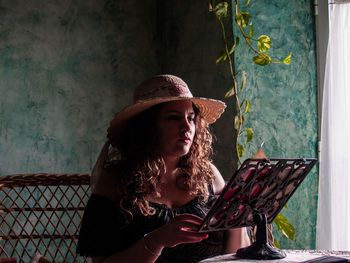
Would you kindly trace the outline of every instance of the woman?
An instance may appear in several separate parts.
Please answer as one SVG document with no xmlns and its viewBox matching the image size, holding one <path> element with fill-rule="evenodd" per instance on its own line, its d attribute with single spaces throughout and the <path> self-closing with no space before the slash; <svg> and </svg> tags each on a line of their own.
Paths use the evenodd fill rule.
<svg viewBox="0 0 350 263">
<path fill-rule="evenodd" d="M 118 113 L 112 121 L 108 130 L 108 141 L 103 148 L 93 171 L 92 184 L 92 193 L 84 214 L 77 251 L 79 254 L 92 257 L 94 263 L 123 262 L 196 262 L 202 259 L 224 253 L 234 252 L 239 248 L 250 243 L 245 229 L 236 229 L 225 232 L 200 233 L 196 231 L 213 203 L 215 196 L 221 192 L 225 184 L 221 175 L 211 162 L 211 135 L 208 130 L 208 124 L 215 122 L 219 118 L 226 106 L 220 101 L 202 98 L 194 98 L 185 82 L 179 78 L 171 75 L 159 75 L 145 81 L 139 85 L 134 94 L 134 103 Z"/>
</svg>

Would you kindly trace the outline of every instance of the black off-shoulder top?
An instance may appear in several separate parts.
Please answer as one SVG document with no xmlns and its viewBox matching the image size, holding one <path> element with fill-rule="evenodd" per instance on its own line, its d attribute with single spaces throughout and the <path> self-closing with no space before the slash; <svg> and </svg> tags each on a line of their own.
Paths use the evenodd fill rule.
<svg viewBox="0 0 350 263">
<path fill-rule="evenodd" d="M 108 256 L 125 249 L 142 238 L 145 233 L 148 233 L 170 221 L 177 214 L 189 213 L 204 218 L 211 207 L 216 198 L 211 187 L 209 187 L 210 196 L 206 202 L 201 201 L 197 197 L 181 207 L 175 208 L 170 208 L 165 205 L 150 202 L 150 205 L 155 208 L 156 212 L 153 216 L 145 216 L 138 212 L 134 212 L 133 220 L 127 224 L 125 222 L 125 216 L 116 203 L 109 199 L 103 196 L 92 194 L 85 209 L 76 252 L 82 256 L 92 257 L 97 256 Z M 203 259 L 221 254 L 223 250 L 224 232 L 210 232 L 208 238 L 196 243 L 185 244 L 179 245 L 173 248 L 164 248 L 156 263 L 162 263 L 182 262 L 187 263 L 197 262 Z"/>
</svg>

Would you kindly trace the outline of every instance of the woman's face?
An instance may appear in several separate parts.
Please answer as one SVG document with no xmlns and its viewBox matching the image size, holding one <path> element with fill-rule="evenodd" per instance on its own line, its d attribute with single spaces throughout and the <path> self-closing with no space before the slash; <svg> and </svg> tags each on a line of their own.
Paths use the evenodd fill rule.
<svg viewBox="0 0 350 263">
<path fill-rule="evenodd" d="M 156 128 L 158 132 L 159 138 L 159 147 L 161 154 L 165 157 L 174 157 L 178 158 L 187 154 L 189 151 L 193 141 L 195 133 L 195 119 L 196 115 L 192 106 L 192 102 L 184 100 L 182 101 L 176 101 L 165 103 L 161 106 L 156 118 Z"/>
</svg>

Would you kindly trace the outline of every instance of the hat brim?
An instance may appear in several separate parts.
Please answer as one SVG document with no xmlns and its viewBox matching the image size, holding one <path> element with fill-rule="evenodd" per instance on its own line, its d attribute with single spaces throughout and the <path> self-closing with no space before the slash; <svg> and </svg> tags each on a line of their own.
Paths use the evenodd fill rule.
<svg viewBox="0 0 350 263">
<path fill-rule="evenodd" d="M 160 97 L 160 98 L 145 100 L 140 101 L 132 105 L 126 107 L 116 114 L 114 118 L 110 123 L 110 125 L 107 131 L 107 136 L 109 139 L 114 135 L 118 134 L 127 121 L 132 118 L 144 111 L 156 105 L 167 102 L 184 100 L 188 100 L 193 102 L 199 110 L 204 120 L 209 124 L 213 123 L 219 118 L 226 108 L 226 104 L 220 100 L 216 100 L 207 98 L 195 97 Z"/>
</svg>

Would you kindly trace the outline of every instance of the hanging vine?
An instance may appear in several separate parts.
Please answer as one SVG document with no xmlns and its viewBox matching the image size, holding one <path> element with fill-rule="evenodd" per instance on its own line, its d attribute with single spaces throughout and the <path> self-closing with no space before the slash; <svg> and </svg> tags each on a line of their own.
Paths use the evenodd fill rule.
<svg viewBox="0 0 350 263">
<path fill-rule="evenodd" d="M 233 97 L 235 108 L 234 124 L 235 134 L 234 143 L 235 141 L 235 152 L 238 163 L 242 164 L 241 158 L 243 157 L 245 148 L 243 144 L 248 144 L 254 138 L 254 130 L 250 127 L 244 127 L 244 116 L 250 112 L 251 108 L 251 101 L 247 98 L 240 99 L 239 94 L 245 87 L 247 74 L 245 70 L 239 70 L 235 71 L 231 56 L 235 53 L 236 49 L 240 42 L 240 38 L 243 39 L 249 49 L 254 55 L 252 59 L 255 64 L 262 66 L 266 66 L 272 63 L 280 63 L 290 65 L 292 53 L 282 60 L 275 60 L 271 58 L 268 52 L 272 44 L 269 36 L 265 35 L 261 35 L 254 39 L 254 28 L 250 18 L 250 14 L 246 11 L 240 11 L 239 6 L 239 0 L 233 0 L 230 5 L 226 2 L 215 3 L 215 0 L 208 0 L 209 8 L 209 12 L 213 13 L 219 23 L 224 46 L 223 50 L 217 59 L 216 64 L 227 62 L 229 68 L 230 76 L 232 80 L 232 85 L 225 95 L 225 98 Z M 294 240 L 295 230 L 292 224 L 283 215 L 279 214 L 274 221 L 278 229 L 289 239 Z M 238 28 L 241 36 L 235 36 L 232 45 L 229 41 L 225 29 L 224 19 L 228 17 L 229 9 L 231 5 L 235 24 Z M 249 6 L 250 0 L 247 0 L 243 7 Z M 245 143 L 239 138 L 245 134 Z M 240 86 L 237 85 L 239 75 L 241 80 Z M 281 247 L 275 239 L 275 246 Z M 285 206 L 286 210 L 289 207 Z"/>
<path fill-rule="evenodd" d="M 240 100 L 238 91 L 244 89 L 246 82 L 246 70 L 239 70 L 235 72 L 231 56 L 235 53 L 236 48 L 240 42 L 240 38 L 236 36 L 233 45 L 229 44 L 223 20 L 224 18 L 228 17 L 229 9 L 229 4 L 226 2 L 215 3 L 215 0 L 209 0 L 209 11 L 213 13 L 220 25 L 224 47 L 222 52 L 216 61 L 217 64 L 227 61 L 232 81 L 232 87 L 226 92 L 225 99 L 233 96 L 235 103 L 235 110 L 236 114 L 234 117 L 234 129 L 236 130 L 235 139 L 235 151 L 237 159 L 240 165 L 242 163 L 241 158 L 244 153 L 244 146 L 239 139 L 241 135 L 246 134 L 246 143 L 249 143 L 253 139 L 254 135 L 253 129 L 249 127 L 243 129 L 244 121 L 244 115 L 250 112 L 251 108 L 250 100 L 246 98 Z M 291 58 L 291 53 L 283 60 L 273 60 L 269 55 L 268 51 L 271 46 L 271 40 L 269 36 L 265 35 L 260 35 L 257 39 L 253 37 L 254 30 L 252 22 L 250 22 L 250 16 L 248 12 L 239 10 L 239 0 L 234 0 L 233 4 L 235 21 L 241 35 L 248 47 L 254 54 L 253 62 L 261 66 L 265 66 L 271 63 L 283 63 L 289 65 Z M 238 89 L 237 79 L 238 75 L 242 75 L 240 86 Z M 257 48 L 255 48 L 251 42 L 257 42 Z M 250 1 L 250 0 L 249 0 L 242 6 L 247 7 Z"/>
</svg>

